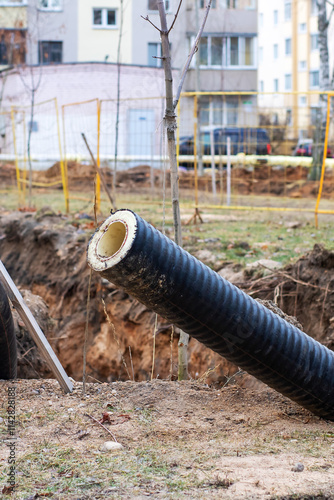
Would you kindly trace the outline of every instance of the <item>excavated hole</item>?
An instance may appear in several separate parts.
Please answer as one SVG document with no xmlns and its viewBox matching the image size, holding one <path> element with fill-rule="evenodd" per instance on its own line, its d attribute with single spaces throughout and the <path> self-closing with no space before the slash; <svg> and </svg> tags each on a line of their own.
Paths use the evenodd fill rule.
<svg viewBox="0 0 334 500">
<path fill-rule="evenodd" d="M 112 257 L 114 255 L 121 249 L 125 240 L 127 232 L 126 227 L 123 222 L 113 222 L 108 228 L 101 238 L 97 246 L 97 253 L 99 257 L 104 258 Z"/>
</svg>

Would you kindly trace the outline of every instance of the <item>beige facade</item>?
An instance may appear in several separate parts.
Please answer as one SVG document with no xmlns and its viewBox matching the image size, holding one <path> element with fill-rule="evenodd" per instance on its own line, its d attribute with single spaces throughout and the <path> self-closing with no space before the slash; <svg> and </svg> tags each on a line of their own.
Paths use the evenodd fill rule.
<svg viewBox="0 0 334 500">
<path fill-rule="evenodd" d="M 5 29 L 13 29 L 11 28 L 20 29 L 25 29 L 27 26 L 27 9 L 26 5 L 22 5 L 8 6 L 5 4 L 2 8 L 0 3 L 0 28 Z"/>
<path fill-rule="evenodd" d="M 109 62 L 113 63 L 117 62 L 117 55 L 120 32 L 121 5 L 119 0 L 85 0 L 84 5 L 78 5 L 78 61 L 83 62 Z M 121 63 L 126 64 L 133 64 L 131 50 L 133 33 L 131 28 L 132 24 L 132 13 L 131 2 L 125 0 L 123 11 L 123 34 L 121 42 Z M 94 23 L 94 13 L 101 10 L 101 24 Z M 108 15 L 111 17 L 108 24 Z"/>
</svg>

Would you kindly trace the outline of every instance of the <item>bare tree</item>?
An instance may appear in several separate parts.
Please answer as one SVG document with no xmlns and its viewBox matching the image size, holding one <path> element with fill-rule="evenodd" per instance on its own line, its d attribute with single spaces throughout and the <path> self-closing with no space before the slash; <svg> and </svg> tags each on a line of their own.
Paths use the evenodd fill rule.
<svg viewBox="0 0 334 500">
<path fill-rule="evenodd" d="M 114 209 L 116 209 L 116 190 L 117 172 L 118 150 L 119 125 L 120 105 L 120 92 L 121 70 L 121 46 L 123 31 L 124 4 L 124 0 L 120 0 L 120 24 L 118 44 L 117 55 L 117 95 L 116 112 L 115 135 L 115 145 L 114 164 L 113 187 L 113 191 L 112 198 L 113 196 Z"/>
<path fill-rule="evenodd" d="M 318 14 L 318 41 L 320 58 L 319 77 L 319 85 L 321 90 L 325 91 L 329 91 L 331 87 L 329 64 L 328 35 L 328 29 L 334 9 L 334 4 L 328 0 L 317 0 Z M 316 116 L 316 124 L 314 132 L 313 160 L 313 164 L 310 176 L 311 180 L 319 180 L 321 173 L 321 168 L 324 151 L 324 144 L 326 125 L 327 95 L 325 94 L 321 94 Z M 330 9 L 328 9 L 327 5 L 330 5 Z M 333 75 L 332 85 L 334 78 L 334 73 Z"/>
<path fill-rule="evenodd" d="M 181 91 L 193 56 L 198 49 L 198 45 L 211 7 L 212 0 L 208 0 L 207 6 L 204 18 L 182 72 L 175 99 L 173 96 L 173 80 L 171 58 L 170 50 L 169 35 L 174 26 L 182 4 L 182 0 L 180 0 L 174 19 L 169 29 L 167 23 L 164 0 L 157 0 L 157 5 L 159 13 L 161 27 L 160 29 L 151 22 L 147 15 L 145 19 L 151 23 L 160 33 L 162 48 L 162 59 L 165 75 L 166 105 L 164 119 L 164 123 L 167 133 L 167 143 L 170 166 L 171 180 L 172 204 L 175 242 L 182 247 L 182 234 L 180 213 L 178 175 L 176 148 L 175 132 L 177 128 L 176 115 L 175 111 L 180 98 Z M 178 376 L 179 380 L 187 379 L 188 375 L 187 348 L 189 340 L 189 335 L 182 331 L 180 331 L 178 358 Z"/>
<path fill-rule="evenodd" d="M 42 78 L 42 68 L 41 63 L 43 59 L 42 47 L 40 44 L 39 49 L 39 63 L 37 71 L 32 65 L 32 61 L 26 65 L 19 68 L 19 73 L 22 83 L 28 94 L 30 99 L 30 120 L 28 124 L 27 153 L 29 169 L 29 185 L 28 206 L 32 207 L 32 167 L 31 146 L 31 142 L 34 125 L 35 105 L 36 94 L 40 85 Z M 39 12 L 36 6 L 32 6 L 34 17 L 35 15 L 34 26 L 30 26 L 27 42 L 30 46 L 29 54 L 32 54 L 32 47 L 37 38 L 39 41 Z"/>
</svg>

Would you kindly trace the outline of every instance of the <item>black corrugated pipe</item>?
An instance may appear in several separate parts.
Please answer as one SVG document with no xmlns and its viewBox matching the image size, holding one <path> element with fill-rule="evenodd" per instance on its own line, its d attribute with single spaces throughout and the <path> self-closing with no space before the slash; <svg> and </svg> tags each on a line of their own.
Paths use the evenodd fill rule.
<svg viewBox="0 0 334 500">
<path fill-rule="evenodd" d="M 0 281 L 0 379 L 4 379 L 7 380 L 16 378 L 17 372 L 17 355 L 16 336 L 15 336 L 13 320 L 10 305 L 5 291 Z"/>
<path fill-rule="evenodd" d="M 137 215 L 128 210 L 119 210 L 111 215 L 96 231 L 88 246 L 88 264 L 103 277 L 123 289 L 145 305 L 213 350 L 270 386 L 319 416 L 334 420 L 334 353 L 247 295 L 178 246 Z"/>
</svg>

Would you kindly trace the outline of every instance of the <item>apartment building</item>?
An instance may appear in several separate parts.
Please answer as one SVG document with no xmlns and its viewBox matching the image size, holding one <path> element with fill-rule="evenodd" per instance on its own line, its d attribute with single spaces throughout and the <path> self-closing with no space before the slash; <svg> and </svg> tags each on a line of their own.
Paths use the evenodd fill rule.
<svg viewBox="0 0 334 500">
<path fill-rule="evenodd" d="M 318 96 L 308 93 L 319 90 L 319 66 L 320 62 L 318 42 L 318 35 L 317 0 L 273 0 L 269 3 L 265 0 L 259 0 L 258 5 L 258 91 L 268 93 L 275 93 L 259 96 L 259 106 L 272 111 L 272 124 L 289 124 L 294 130 L 294 136 L 307 136 L 311 134 L 310 127 L 315 126 L 318 101 Z M 334 27 L 332 22 L 328 30 L 329 50 L 333 55 Z"/>
<path fill-rule="evenodd" d="M 26 56 L 27 23 L 26 0 L 0 0 L 0 67 L 15 64 L 20 64 L 25 62 Z"/>
<path fill-rule="evenodd" d="M 48 90 L 51 98 L 58 97 L 58 102 L 64 102 L 63 81 L 58 80 L 71 71 L 79 75 L 81 70 L 75 71 L 74 66 L 84 65 L 85 78 L 75 90 L 74 79 L 66 77 L 78 101 L 97 97 L 108 98 L 115 95 L 117 83 L 114 65 L 119 60 L 124 65 L 122 71 L 122 89 L 126 84 L 124 78 L 136 83 L 133 87 L 133 97 L 143 97 L 143 87 L 138 78 L 138 68 L 142 68 L 146 97 L 161 97 L 165 90 L 160 84 L 164 79 L 162 66 L 160 33 L 156 26 L 160 26 L 160 22 L 156 0 L 52 0 L 0 0 L 0 27 L 20 30 L 24 35 L 24 48 L 20 60 L 3 56 L 3 64 L 12 65 L 17 63 L 38 66 L 34 71 L 40 72 L 40 67 L 49 66 L 38 89 L 37 102 L 41 94 L 45 100 Z M 184 92 L 207 92 L 198 99 L 200 126 L 243 125 L 256 125 L 257 116 L 256 111 L 257 65 L 257 0 L 213 0 L 198 51 L 188 72 L 183 88 Z M 205 13 L 207 0 L 184 0 L 177 19 L 170 33 L 170 43 L 175 86 Z M 125 125 L 130 119 L 138 122 L 136 128 L 151 120 L 153 131 L 161 120 L 161 104 L 158 112 L 147 109 L 142 102 L 136 113 L 131 111 L 123 117 Z M 194 130 L 194 97 L 181 98 L 181 108 L 180 135 L 192 134 Z M 25 100 L 24 92 L 19 79 L 12 77 L 15 84 L 15 96 L 9 93 L 11 101 L 2 100 L 4 108 L 10 102 Z M 165 0 L 168 26 L 172 25 L 179 4 L 179 0 Z M 148 82 L 146 69 L 156 76 L 161 72 L 158 79 L 161 90 L 157 95 L 157 85 Z M 100 88 L 99 78 L 103 78 L 105 85 L 110 91 L 100 95 L 93 90 Z M 91 74 L 87 70 L 87 63 L 94 63 Z M 66 65 L 63 71 L 57 70 L 58 65 Z M 122 33 L 120 52 L 119 49 L 120 33 Z M 53 70 L 54 78 L 51 85 L 51 74 Z M 133 78 L 129 78 L 132 68 Z M 6 82 L 8 93 L 10 85 Z"/>
</svg>

